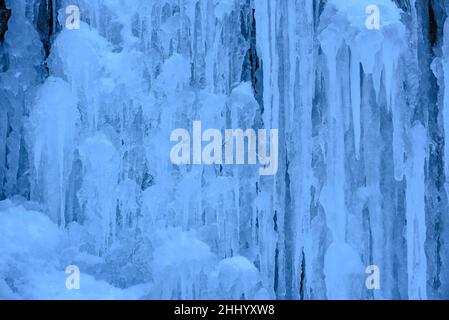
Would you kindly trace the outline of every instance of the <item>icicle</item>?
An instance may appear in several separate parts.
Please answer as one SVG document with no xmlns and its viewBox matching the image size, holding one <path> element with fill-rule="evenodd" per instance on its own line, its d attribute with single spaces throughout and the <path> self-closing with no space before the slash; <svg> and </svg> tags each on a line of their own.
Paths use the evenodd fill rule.
<svg viewBox="0 0 449 320">
<path fill-rule="evenodd" d="M 113 243 L 115 236 L 115 230 L 116 198 L 116 188 L 119 171 L 117 150 L 103 133 L 99 133 L 85 140 L 80 147 L 79 150 L 84 172 L 83 184 L 78 196 L 84 210 L 84 216 L 86 220 L 86 226 L 94 240 L 93 244 L 97 254 L 105 254 L 109 246 Z"/>
<path fill-rule="evenodd" d="M 446 20 L 444 27 L 444 42 L 442 51 L 444 54 L 442 61 L 443 65 L 444 79 L 444 98 L 443 105 L 444 103 L 443 112 L 444 140 L 445 141 L 444 150 L 445 157 L 444 159 L 446 180 L 449 181 L 449 19 Z"/>
<path fill-rule="evenodd" d="M 67 187 L 67 180 L 70 173 L 76 136 L 75 126 L 78 118 L 77 107 L 77 100 L 72 94 L 70 87 L 66 82 L 58 78 L 50 77 L 39 90 L 30 117 L 30 131 L 33 134 L 28 138 L 37 142 L 33 145 L 34 151 L 33 161 L 37 176 L 43 176 L 42 186 L 40 184 L 39 189 L 46 190 L 47 194 L 44 195 L 46 204 L 48 208 L 50 216 L 54 221 L 60 224 L 64 224 L 65 198 L 65 191 Z"/>
<path fill-rule="evenodd" d="M 353 128 L 355 143 L 356 154 L 356 158 L 359 159 L 360 153 L 360 147 L 361 125 L 360 113 L 361 103 L 361 98 L 360 67 L 360 63 L 357 56 L 357 53 L 354 49 L 351 56 L 351 98 L 352 108 L 353 124 Z"/>
<path fill-rule="evenodd" d="M 410 129 L 410 156 L 407 162 L 407 170 L 406 177 L 407 181 L 406 198 L 406 209 L 407 225 L 406 229 L 407 249 L 408 289 L 409 294 L 408 298 L 414 300 L 427 298 L 427 261 L 425 248 L 426 236 L 425 192 L 425 178 L 426 144 L 427 134 L 426 130 L 420 123 Z"/>
</svg>

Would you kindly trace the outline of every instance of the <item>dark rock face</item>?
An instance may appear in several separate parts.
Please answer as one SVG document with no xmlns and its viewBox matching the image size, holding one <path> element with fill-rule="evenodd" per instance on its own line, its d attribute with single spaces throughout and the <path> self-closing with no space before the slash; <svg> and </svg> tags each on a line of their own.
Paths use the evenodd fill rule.
<svg viewBox="0 0 449 320">
<path fill-rule="evenodd" d="M 7 30 L 8 26 L 8 21 L 11 15 L 11 10 L 7 8 L 6 7 L 5 2 L 4 0 L 0 0 L 0 44 L 3 43 L 4 39 L 4 36 Z"/>
<path fill-rule="evenodd" d="M 45 55 L 47 58 L 50 52 L 51 42 L 51 37 L 53 33 L 53 23 L 54 25 L 53 16 L 53 0 L 44 0 L 40 2 L 37 20 L 37 29 L 44 47 Z"/>
</svg>

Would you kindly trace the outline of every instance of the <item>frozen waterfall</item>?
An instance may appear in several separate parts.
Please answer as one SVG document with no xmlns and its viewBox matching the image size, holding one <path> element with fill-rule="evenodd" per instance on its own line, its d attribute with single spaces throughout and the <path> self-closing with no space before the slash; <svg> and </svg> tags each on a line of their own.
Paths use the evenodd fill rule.
<svg viewBox="0 0 449 320">
<path fill-rule="evenodd" d="M 449 3 L 445 0 L 317 0 L 5 0 L 0 2 L 0 298 L 37 299 L 119 298 L 130 299 L 449 299 Z M 189 129 L 200 119 L 203 129 L 278 129 L 278 165 L 276 175 L 259 175 L 259 164 L 176 165 L 170 162 L 171 132 L 179 127 Z M 66 269 L 70 264 L 80 267 L 81 289 L 66 290 Z M 379 272 L 380 287 L 372 289 L 365 284 L 373 265 Z"/>
</svg>

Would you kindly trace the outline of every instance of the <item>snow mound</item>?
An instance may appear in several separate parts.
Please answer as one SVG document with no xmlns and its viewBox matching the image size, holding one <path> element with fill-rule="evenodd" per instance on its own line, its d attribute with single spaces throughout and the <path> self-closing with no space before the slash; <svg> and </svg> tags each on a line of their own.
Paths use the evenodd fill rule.
<svg viewBox="0 0 449 320">
<path fill-rule="evenodd" d="M 65 271 L 67 265 L 61 261 L 62 253 L 68 249 L 68 239 L 65 233 L 43 213 L 25 209 L 22 205 L 17 205 L 8 200 L 0 201 L 0 299 L 136 299 L 141 298 L 148 289 L 145 284 L 130 287 L 125 290 L 117 288 L 105 281 L 99 280 L 81 270 L 80 277 L 80 288 L 71 290 L 66 287 L 66 281 L 68 276 Z M 85 259 L 90 260 L 88 254 Z"/>
<path fill-rule="evenodd" d="M 242 256 L 236 256 L 222 260 L 218 265 L 218 276 L 219 290 L 225 295 L 227 299 L 239 299 L 243 298 L 248 299 L 252 298 L 257 292 L 260 279 L 259 278 L 259 272 L 252 262 Z"/>
</svg>

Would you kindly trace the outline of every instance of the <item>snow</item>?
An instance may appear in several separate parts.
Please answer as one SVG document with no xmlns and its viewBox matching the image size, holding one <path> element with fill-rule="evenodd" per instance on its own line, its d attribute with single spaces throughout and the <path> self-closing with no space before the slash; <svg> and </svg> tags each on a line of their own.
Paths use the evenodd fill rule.
<svg viewBox="0 0 449 320">
<path fill-rule="evenodd" d="M 242 297 L 251 297 L 256 295 L 258 287 L 259 275 L 257 268 L 247 259 L 241 256 L 234 256 L 234 257 L 222 260 L 218 266 L 218 279 L 220 291 L 225 292 L 227 299 L 239 299 Z"/>
<path fill-rule="evenodd" d="M 91 275 L 80 273 L 80 290 L 67 290 L 65 285 L 66 277 L 65 268 L 61 263 L 59 253 L 69 245 L 67 237 L 47 216 L 40 212 L 27 210 L 23 206 L 12 203 L 8 200 L 0 202 L 0 245 L 2 249 L 0 253 L 0 299 L 136 299 L 142 296 L 145 291 L 140 287 L 131 287 L 125 291 L 114 287 L 104 281 L 98 280 Z"/>
</svg>

